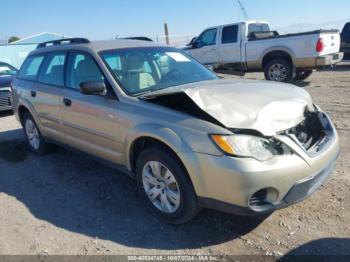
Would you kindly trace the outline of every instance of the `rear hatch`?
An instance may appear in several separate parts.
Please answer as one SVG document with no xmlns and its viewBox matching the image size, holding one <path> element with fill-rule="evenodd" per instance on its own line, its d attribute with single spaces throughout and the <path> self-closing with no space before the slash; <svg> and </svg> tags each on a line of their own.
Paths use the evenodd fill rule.
<svg viewBox="0 0 350 262">
<path fill-rule="evenodd" d="M 323 41 L 323 51 L 319 53 L 321 56 L 333 54 L 338 53 L 340 50 L 341 39 L 340 38 L 340 34 L 336 32 L 330 32 L 328 33 L 322 33 L 321 32 L 320 37 Z"/>
</svg>

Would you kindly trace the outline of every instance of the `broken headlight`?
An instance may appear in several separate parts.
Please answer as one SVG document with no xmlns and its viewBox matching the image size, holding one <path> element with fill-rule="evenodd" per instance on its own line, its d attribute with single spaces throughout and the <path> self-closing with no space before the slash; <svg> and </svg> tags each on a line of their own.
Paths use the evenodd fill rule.
<svg viewBox="0 0 350 262">
<path fill-rule="evenodd" d="M 259 161 L 266 161 L 270 159 L 275 155 L 280 155 L 284 153 L 283 148 L 279 146 L 272 140 L 267 139 L 249 135 L 244 135 L 239 134 L 235 135 L 211 135 L 213 142 L 225 153 L 233 156 L 242 157 L 248 157 L 257 159 Z"/>
</svg>

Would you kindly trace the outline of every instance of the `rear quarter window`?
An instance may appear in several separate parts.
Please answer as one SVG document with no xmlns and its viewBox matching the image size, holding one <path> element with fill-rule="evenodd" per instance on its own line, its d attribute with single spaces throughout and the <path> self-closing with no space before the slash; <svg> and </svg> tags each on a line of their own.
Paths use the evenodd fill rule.
<svg viewBox="0 0 350 262">
<path fill-rule="evenodd" d="M 248 36 L 252 35 L 251 34 L 251 33 L 256 32 L 266 32 L 270 31 L 269 25 L 267 24 L 250 24 L 248 28 Z"/>
<path fill-rule="evenodd" d="M 44 55 L 41 55 L 37 56 L 32 56 L 27 58 L 23 64 L 19 72 L 18 77 L 19 79 L 30 80 L 36 80 L 41 65 L 44 59 Z"/>
</svg>

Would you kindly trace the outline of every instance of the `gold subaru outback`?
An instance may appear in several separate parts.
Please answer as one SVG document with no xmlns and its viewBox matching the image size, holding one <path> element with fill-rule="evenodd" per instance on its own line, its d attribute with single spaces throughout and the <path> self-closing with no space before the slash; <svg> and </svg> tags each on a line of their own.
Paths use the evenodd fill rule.
<svg viewBox="0 0 350 262">
<path fill-rule="evenodd" d="M 12 85 L 14 109 L 17 117 L 23 126 L 30 148 L 35 153 L 43 155 L 51 142 L 75 149 L 109 163 L 135 178 L 142 199 L 151 210 L 170 223 L 178 224 L 187 222 L 194 217 L 201 208 L 210 208 L 242 215 L 261 215 L 283 208 L 307 198 L 321 186 L 332 173 L 339 153 L 339 145 L 337 133 L 327 114 L 314 104 L 309 94 L 304 90 L 293 85 L 260 81 L 223 80 L 180 50 L 146 41 L 126 40 L 91 42 L 86 39 L 74 38 L 40 44 L 26 59 Z"/>
</svg>

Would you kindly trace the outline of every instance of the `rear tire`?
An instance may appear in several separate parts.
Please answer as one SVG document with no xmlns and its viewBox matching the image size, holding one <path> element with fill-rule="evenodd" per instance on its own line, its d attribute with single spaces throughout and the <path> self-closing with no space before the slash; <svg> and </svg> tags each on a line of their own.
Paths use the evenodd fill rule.
<svg viewBox="0 0 350 262">
<path fill-rule="evenodd" d="M 277 58 L 271 60 L 266 64 L 264 69 L 265 79 L 270 81 L 285 82 L 291 82 L 293 78 L 293 65 L 288 59 L 282 58 Z"/>
<path fill-rule="evenodd" d="M 43 155 L 47 152 L 49 147 L 48 145 L 41 134 L 32 116 L 28 113 L 24 113 L 22 121 L 23 127 L 28 145 L 31 151 L 36 154 L 39 155 Z"/>
<path fill-rule="evenodd" d="M 297 81 L 303 81 L 310 77 L 313 73 L 313 70 L 304 70 L 300 71 L 297 71 L 295 79 Z"/>
<path fill-rule="evenodd" d="M 191 182 L 184 168 L 177 158 L 172 153 L 167 150 L 155 148 L 150 148 L 142 152 L 137 161 L 136 166 L 136 179 L 139 192 L 142 199 L 154 214 L 171 224 L 183 224 L 194 218 L 199 211 L 199 204 Z"/>
</svg>

